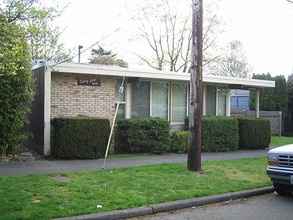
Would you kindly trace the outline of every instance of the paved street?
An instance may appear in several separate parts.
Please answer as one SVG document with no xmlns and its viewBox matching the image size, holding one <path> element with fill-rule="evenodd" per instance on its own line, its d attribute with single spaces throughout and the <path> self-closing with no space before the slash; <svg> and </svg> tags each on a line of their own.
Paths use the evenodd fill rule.
<svg viewBox="0 0 293 220">
<path fill-rule="evenodd" d="M 293 220 L 293 196 L 281 197 L 274 193 L 271 193 L 260 196 L 258 196 L 232 201 L 214 204 L 193 208 L 185 209 L 167 213 L 160 213 L 155 215 L 149 216 L 144 216 L 135 218 L 127 219 L 130 220 L 186 220 L 255 220 Z"/>
</svg>

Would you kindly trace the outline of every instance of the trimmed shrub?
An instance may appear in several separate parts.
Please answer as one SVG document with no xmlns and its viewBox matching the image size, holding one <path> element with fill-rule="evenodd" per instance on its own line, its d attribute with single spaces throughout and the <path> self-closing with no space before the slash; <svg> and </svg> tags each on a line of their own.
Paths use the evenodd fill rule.
<svg viewBox="0 0 293 220">
<path fill-rule="evenodd" d="M 159 154 L 166 152 L 168 152 L 169 148 L 170 132 L 170 126 L 169 122 L 161 118 L 134 118 L 130 119 L 122 119 L 117 122 L 117 126 L 115 142 L 115 151 L 118 152 L 127 153 L 131 152 L 136 153 L 146 152 L 150 153 Z"/>
<path fill-rule="evenodd" d="M 231 117 L 219 116 L 204 116 L 202 120 L 202 152 L 218 152 L 233 151 L 238 150 L 239 146 L 239 134 L 238 123 L 237 119 Z M 188 141 L 189 135 L 188 131 L 176 131 L 171 134 L 171 151 L 177 153 L 186 153 L 188 148 Z"/>
<path fill-rule="evenodd" d="M 239 144 L 239 136 L 238 123 L 237 119 L 232 117 L 218 116 L 204 116 L 202 122 L 202 152 L 218 152 L 233 151 L 238 150 Z"/>
<path fill-rule="evenodd" d="M 73 117 L 71 118 L 56 118 L 52 120 L 53 131 L 52 140 L 52 156 L 60 158 L 72 159 L 77 158 L 85 159 L 94 158 L 99 158 L 103 157 L 105 153 L 110 132 L 110 123 L 108 119 L 104 119 L 89 117 Z"/>
<path fill-rule="evenodd" d="M 188 145 L 188 138 L 189 134 L 188 131 L 176 131 L 171 133 L 170 142 L 170 150 L 171 152 L 180 154 L 187 153 Z"/>
<path fill-rule="evenodd" d="M 240 149 L 264 149 L 268 147 L 269 147 L 271 135 L 271 129 L 269 120 L 260 118 L 252 117 L 237 117 L 238 122 L 239 126 L 239 143 Z"/>
</svg>

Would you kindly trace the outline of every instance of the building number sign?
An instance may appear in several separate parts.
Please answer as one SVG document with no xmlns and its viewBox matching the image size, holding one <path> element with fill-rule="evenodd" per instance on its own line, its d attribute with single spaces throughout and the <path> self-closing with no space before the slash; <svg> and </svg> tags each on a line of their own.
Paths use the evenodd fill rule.
<svg viewBox="0 0 293 220">
<path fill-rule="evenodd" d="M 96 86 L 100 86 L 101 84 L 100 79 L 89 78 L 85 79 L 87 78 L 81 79 L 83 78 L 78 78 L 77 81 L 77 85 L 81 85 Z"/>
</svg>

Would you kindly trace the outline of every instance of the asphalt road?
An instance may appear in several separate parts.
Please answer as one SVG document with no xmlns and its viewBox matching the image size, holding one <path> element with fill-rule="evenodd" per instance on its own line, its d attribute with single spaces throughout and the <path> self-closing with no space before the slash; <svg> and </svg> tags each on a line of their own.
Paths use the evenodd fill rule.
<svg viewBox="0 0 293 220">
<path fill-rule="evenodd" d="M 293 220 L 293 196 L 283 197 L 278 196 L 276 193 L 271 193 L 260 196 L 253 197 L 220 203 L 197 207 L 166 213 L 160 213 L 155 215 L 149 216 L 145 216 L 134 218 L 128 219 L 131 220 L 197 220 L 253 220 Z"/>
</svg>

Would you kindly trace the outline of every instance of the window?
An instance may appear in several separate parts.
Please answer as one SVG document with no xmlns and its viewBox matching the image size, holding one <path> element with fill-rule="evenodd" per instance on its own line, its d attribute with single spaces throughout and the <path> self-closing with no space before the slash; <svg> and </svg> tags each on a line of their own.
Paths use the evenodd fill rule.
<svg viewBox="0 0 293 220">
<path fill-rule="evenodd" d="M 206 115 L 219 115 L 223 116 L 226 115 L 226 87 L 223 86 L 207 85 L 206 90 Z"/>
<path fill-rule="evenodd" d="M 154 117 L 159 117 L 168 120 L 168 91 L 169 83 L 165 82 L 152 82 L 151 95 L 151 116 Z"/>
<path fill-rule="evenodd" d="M 184 122 L 185 119 L 187 115 L 187 84 L 179 83 L 172 83 L 172 122 Z"/>
<path fill-rule="evenodd" d="M 207 85 L 207 88 L 206 92 L 207 90 L 206 99 L 206 115 L 216 115 L 216 86 L 212 85 Z"/>
<path fill-rule="evenodd" d="M 130 101 L 129 106 L 130 111 L 128 115 L 133 118 L 134 117 L 159 117 L 164 119 L 169 120 L 173 123 L 183 123 L 187 115 L 188 106 L 188 83 L 181 83 L 177 82 L 172 84 L 172 90 L 169 82 L 163 81 L 156 81 L 152 82 L 144 81 L 139 82 L 133 82 L 129 84 L 131 92 L 130 96 L 126 99 Z M 124 114 L 124 104 L 119 111 Z M 122 95 L 116 92 L 116 99 Z M 124 95 L 119 100 L 124 100 Z M 119 90 L 118 84 L 116 90 Z"/>
<path fill-rule="evenodd" d="M 224 87 L 218 87 L 217 91 L 218 95 L 218 102 L 217 115 L 224 116 L 226 115 L 226 88 Z"/>
<path fill-rule="evenodd" d="M 138 82 L 136 83 L 132 83 L 132 93 L 131 112 L 131 117 L 149 117 L 150 115 L 150 83 L 148 82 Z"/>
</svg>

